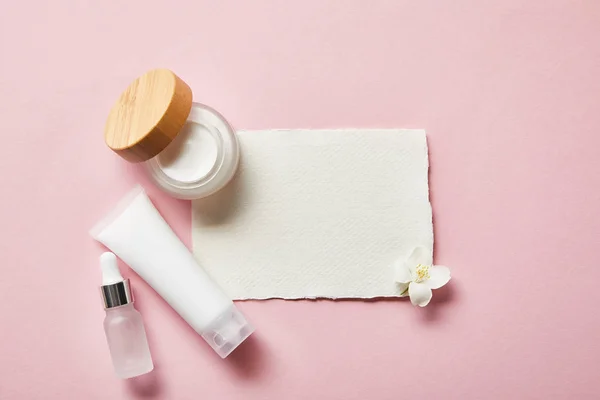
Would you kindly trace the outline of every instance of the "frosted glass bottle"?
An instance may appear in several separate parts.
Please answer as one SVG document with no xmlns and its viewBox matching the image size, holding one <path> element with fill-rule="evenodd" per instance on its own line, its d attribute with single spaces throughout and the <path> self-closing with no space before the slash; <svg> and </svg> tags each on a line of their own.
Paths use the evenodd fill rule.
<svg viewBox="0 0 600 400">
<path fill-rule="evenodd" d="M 146 336 L 145 330 L 141 314 L 134 308 L 133 304 L 128 304 L 123 306 L 106 310 L 106 317 L 104 321 L 104 328 L 114 368 L 117 375 L 121 378 L 125 379 L 141 375 L 152 371 L 153 365 Z"/>
<path fill-rule="evenodd" d="M 118 377 L 125 379 L 145 374 L 153 370 L 153 364 L 141 314 L 134 308 L 132 293 L 129 286 L 129 280 L 123 280 L 118 269 L 116 257 L 113 253 L 106 252 L 101 257 L 101 264 L 103 275 L 103 284 L 101 288 L 106 314 L 104 322 L 104 328 L 109 349 L 115 371 Z"/>
</svg>

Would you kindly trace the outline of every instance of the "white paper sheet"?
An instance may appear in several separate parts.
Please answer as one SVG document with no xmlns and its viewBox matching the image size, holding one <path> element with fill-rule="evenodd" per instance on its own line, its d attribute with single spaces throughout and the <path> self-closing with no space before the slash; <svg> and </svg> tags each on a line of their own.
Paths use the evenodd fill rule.
<svg viewBox="0 0 600 400">
<path fill-rule="evenodd" d="M 302 298 L 365 298 L 399 296 L 400 292 L 394 280 L 394 262 L 407 255 L 415 246 L 422 245 L 429 249 L 433 248 L 432 216 L 428 192 L 428 159 L 425 132 L 421 130 L 287 130 L 238 132 L 242 155 L 237 176 L 225 189 L 210 197 L 193 202 L 193 245 L 196 259 L 233 299 Z"/>
</svg>

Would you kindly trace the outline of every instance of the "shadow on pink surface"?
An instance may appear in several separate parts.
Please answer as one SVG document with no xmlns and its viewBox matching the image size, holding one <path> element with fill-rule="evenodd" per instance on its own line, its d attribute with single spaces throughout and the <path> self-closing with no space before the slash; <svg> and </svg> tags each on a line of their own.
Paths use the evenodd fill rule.
<svg viewBox="0 0 600 400">
<path fill-rule="evenodd" d="M 260 377 L 262 373 L 266 371 L 265 365 L 263 365 L 265 358 L 264 359 L 265 348 L 259 336 L 255 333 L 248 338 L 225 359 L 227 365 L 235 374 L 237 376 L 244 379 L 256 379 Z"/>
<path fill-rule="evenodd" d="M 162 382 L 160 374 L 160 369 L 155 363 L 154 370 L 147 374 L 130 379 L 126 381 L 126 386 L 128 391 L 137 398 L 155 398 L 160 396 L 163 391 Z"/>
<path fill-rule="evenodd" d="M 447 285 L 433 291 L 433 297 L 428 305 L 420 310 L 422 319 L 429 323 L 434 323 L 445 318 L 445 309 L 457 301 L 459 297 L 458 289 L 455 280 L 451 280 Z"/>
</svg>

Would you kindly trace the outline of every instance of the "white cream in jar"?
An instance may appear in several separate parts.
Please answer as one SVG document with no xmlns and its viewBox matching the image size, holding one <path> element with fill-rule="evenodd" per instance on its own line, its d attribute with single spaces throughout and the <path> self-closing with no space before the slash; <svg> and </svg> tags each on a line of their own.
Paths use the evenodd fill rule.
<svg viewBox="0 0 600 400">
<path fill-rule="evenodd" d="M 191 88 L 170 70 L 158 69 L 147 73 L 134 81 L 121 96 L 110 112 L 105 129 L 105 139 L 108 146 L 128 161 L 137 162 L 144 162 L 154 182 L 165 191 L 175 197 L 185 199 L 194 199 L 208 196 L 225 186 L 232 178 L 237 168 L 239 157 L 239 147 L 234 130 L 218 112 L 207 106 L 192 102 Z"/>
</svg>

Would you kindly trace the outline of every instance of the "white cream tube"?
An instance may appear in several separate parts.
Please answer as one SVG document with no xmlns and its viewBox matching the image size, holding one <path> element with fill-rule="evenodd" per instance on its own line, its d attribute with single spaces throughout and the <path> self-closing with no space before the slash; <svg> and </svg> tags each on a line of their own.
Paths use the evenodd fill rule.
<svg viewBox="0 0 600 400">
<path fill-rule="evenodd" d="M 253 328 L 231 301 L 198 264 L 188 249 L 174 233 L 153 205 L 141 186 L 136 186 L 106 218 L 98 223 L 90 232 L 92 237 L 102 243 L 125 262 L 166 300 L 193 329 L 201 335 L 223 359 L 229 354 L 253 332 Z"/>
</svg>

